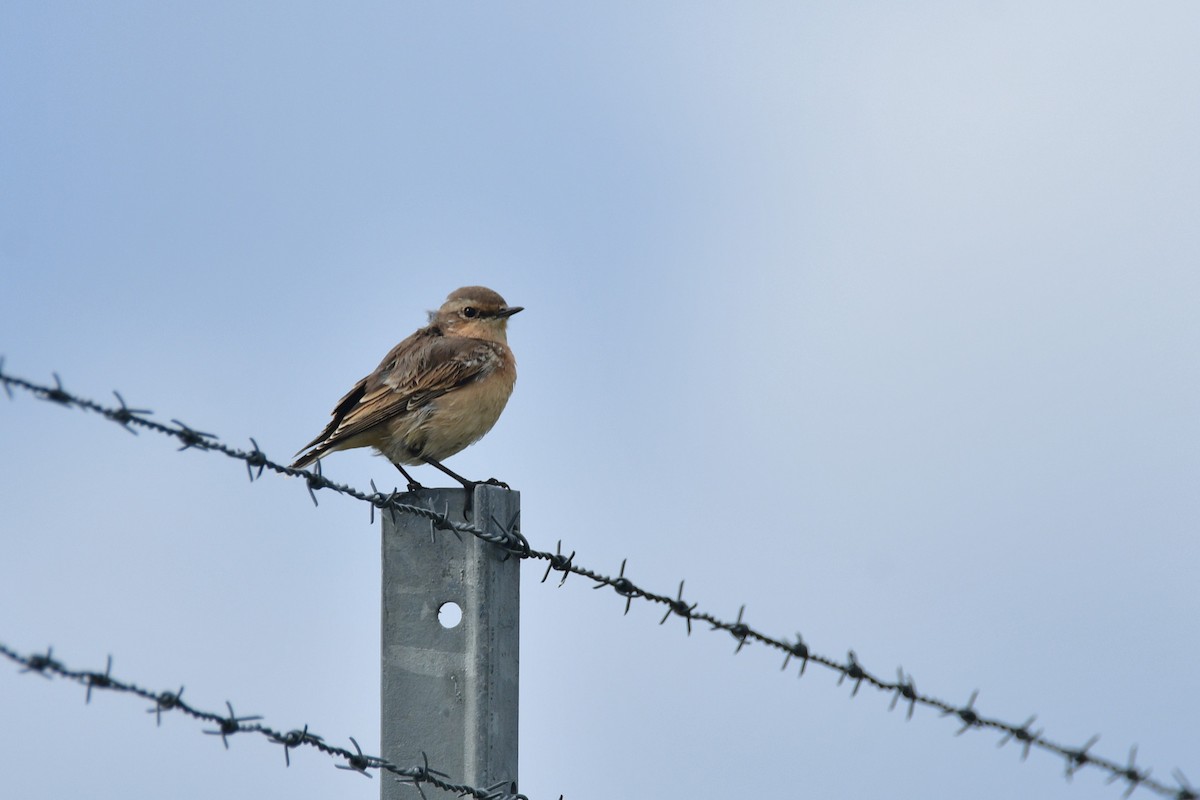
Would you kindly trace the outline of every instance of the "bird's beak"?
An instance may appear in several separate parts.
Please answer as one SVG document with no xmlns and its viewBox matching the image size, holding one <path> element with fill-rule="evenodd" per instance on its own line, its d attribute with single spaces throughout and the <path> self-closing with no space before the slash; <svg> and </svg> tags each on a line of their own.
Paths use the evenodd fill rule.
<svg viewBox="0 0 1200 800">
<path fill-rule="evenodd" d="M 523 310 L 523 307 L 508 307 L 498 312 L 497 316 L 501 318 L 507 318 Z"/>
</svg>

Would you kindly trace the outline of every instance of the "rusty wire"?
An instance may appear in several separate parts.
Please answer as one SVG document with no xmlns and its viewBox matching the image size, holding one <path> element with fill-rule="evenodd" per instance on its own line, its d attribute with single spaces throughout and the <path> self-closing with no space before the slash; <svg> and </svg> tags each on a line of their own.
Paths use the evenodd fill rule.
<svg viewBox="0 0 1200 800">
<path fill-rule="evenodd" d="M 866 684 L 892 695 L 891 710 L 904 701 L 910 720 L 917 705 L 937 710 L 942 716 L 956 718 L 961 725 L 956 736 L 971 730 L 992 729 L 1002 734 L 998 746 L 1014 741 L 1020 743 L 1023 761 L 1034 747 L 1062 758 L 1068 780 L 1081 768 L 1092 767 L 1108 773 L 1109 782 L 1124 781 L 1127 796 L 1140 787 L 1177 800 L 1200 800 L 1200 791 L 1190 785 L 1180 770 L 1172 772 L 1178 786 L 1173 787 L 1151 777 L 1152 770 L 1137 766 L 1135 746 L 1124 764 L 1090 753 L 1098 736 L 1079 746 L 1064 745 L 1046 737 L 1042 729 L 1032 730 L 1033 717 L 1018 725 L 981 714 L 975 707 L 978 690 L 961 706 L 917 691 L 913 677 L 899 668 L 896 680 L 886 680 L 866 670 L 851 649 L 844 661 L 813 652 L 798 632 L 793 640 L 765 634 L 744 621 L 745 604 L 740 608 L 734 621 L 723 619 L 683 599 L 683 581 L 674 596 L 643 588 L 624 575 L 628 560 L 623 560 L 616 578 L 575 563 L 575 551 L 564 556 L 560 540 L 554 552 L 533 550 L 515 522 L 495 533 L 469 523 L 457 522 L 437 511 L 402 502 L 400 492 L 382 493 L 373 487 L 370 493 L 329 480 L 321 474 L 319 462 L 315 470 L 295 469 L 270 460 L 251 437 L 252 450 L 242 450 L 223 443 L 214 434 L 201 432 L 175 419 L 170 426 L 147 418 L 149 410 L 129 408 L 120 394 L 114 391 L 120 407 L 106 406 L 68 392 L 54 373 L 55 386 L 44 386 L 5 374 L 0 358 L 0 381 L 11 398 L 13 386 L 25 390 L 40 399 L 97 413 L 135 433 L 138 427 L 178 439 L 182 449 L 198 449 L 218 452 L 245 463 L 252 482 L 266 470 L 304 479 L 314 504 L 317 490 L 328 489 L 370 504 L 375 509 L 424 517 L 433 528 L 469 534 L 491 543 L 520 558 L 547 562 L 542 581 L 546 582 L 552 570 L 562 573 L 559 586 L 572 574 L 591 580 L 595 589 L 610 587 L 625 600 L 625 614 L 635 598 L 665 607 L 660 625 L 673 615 L 684 618 L 690 636 L 693 621 L 707 623 L 710 630 L 727 632 L 736 642 L 735 654 L 754 641 L 783 653 L 783 670 L 795 659 L 803 676 L 810 661 L 838 673 L 838 685 L 850 680 L 852 697 Z"/>
</svg>

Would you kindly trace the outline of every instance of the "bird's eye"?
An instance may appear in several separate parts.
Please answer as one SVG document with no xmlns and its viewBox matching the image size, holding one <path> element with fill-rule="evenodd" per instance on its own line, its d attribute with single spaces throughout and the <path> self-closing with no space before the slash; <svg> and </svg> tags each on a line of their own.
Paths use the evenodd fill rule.
<svg viewBox="0 0 1200 800">
<path fill-rule="evenodd" d="M 473 307 L 465 307 L 462 312 L 465 317 L 469 318 L 473 318 L 477 316 L 479 312 Z"/>
</svg>

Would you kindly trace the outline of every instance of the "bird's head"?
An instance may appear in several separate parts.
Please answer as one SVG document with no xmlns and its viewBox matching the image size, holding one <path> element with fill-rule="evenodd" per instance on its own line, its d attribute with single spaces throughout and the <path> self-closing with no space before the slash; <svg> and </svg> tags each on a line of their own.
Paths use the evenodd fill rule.
<svg viewBox="0 0 1200 800">
<path fill-rule="evenodd" d="M 437 312 L 430 312 L 430 321 L 448 335 L 505 342 L 508 318 L 524 309 L 519 306 L 509 306 L 499 294 L 485 287 L 471 286 L 454 290 Z"/>
</svg>

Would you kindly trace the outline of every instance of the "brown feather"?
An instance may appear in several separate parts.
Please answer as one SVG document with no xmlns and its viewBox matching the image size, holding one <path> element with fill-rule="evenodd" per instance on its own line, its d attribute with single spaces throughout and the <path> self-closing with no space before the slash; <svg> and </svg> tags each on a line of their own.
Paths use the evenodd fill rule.
<svg viewBox="0 0 1200 800">
<path fill-rule="evenodd" d="M 489 374 L 501 360 L 501 345 L 485 340 L 443 335 L 437 327 L 430 326 L 417 331 L 390 351 L 374 372 L 361 380 L 338 404 L 333 413 L 333 418 L 320 435 L 299 451 L 299 457 L 292 466 L 298 469 L 311 463 L 327 452 L 343 447 L 401 415 L 419 412 L 427 404 L 449 391 L 464 386 Z"/>
</svg>

